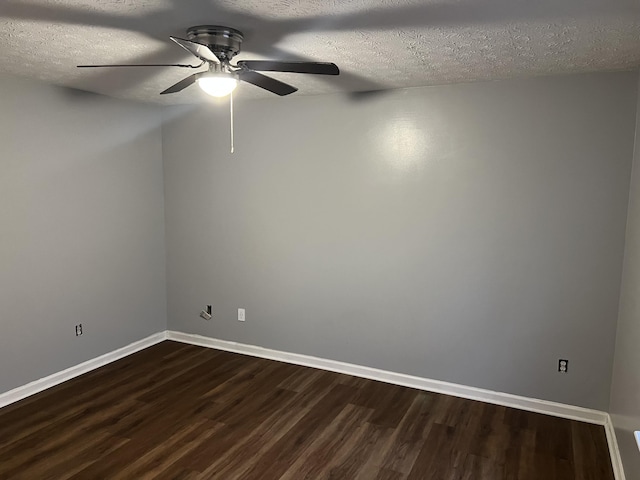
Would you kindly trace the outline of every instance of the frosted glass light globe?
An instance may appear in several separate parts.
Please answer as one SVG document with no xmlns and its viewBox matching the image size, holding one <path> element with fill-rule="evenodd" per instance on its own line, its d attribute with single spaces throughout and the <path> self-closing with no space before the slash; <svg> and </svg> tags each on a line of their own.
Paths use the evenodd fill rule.
<svg viewBox="0 0 640 480">
<path fill-rule="evenodd" d="M 236 87 L 238 83 L 237 79 L 232 74 L 226 73 L 214 73 L 200 76 L 197 80 L 199 87 L 206 93 L 215 97 L 222 97 L 230 94 Z"/>
</svg>

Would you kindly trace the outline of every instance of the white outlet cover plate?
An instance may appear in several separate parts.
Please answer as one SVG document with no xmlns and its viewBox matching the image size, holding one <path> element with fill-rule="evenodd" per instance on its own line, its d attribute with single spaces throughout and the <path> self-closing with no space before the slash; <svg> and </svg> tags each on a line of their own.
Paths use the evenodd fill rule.
<svg viewBox="0 0 640 480">
<path fill-rule="evenodd" d="M 238 311 L 238 321 L 240 321 L 244 322 L 245 320 L 245 309 L 243 308 L 239 308 Z"/>
<path fill-rule="evenodd" d="M 635 437 L 639 450 L 640 450 L 640 431 L 635 431 L 634 433 Z"/>
</svg>

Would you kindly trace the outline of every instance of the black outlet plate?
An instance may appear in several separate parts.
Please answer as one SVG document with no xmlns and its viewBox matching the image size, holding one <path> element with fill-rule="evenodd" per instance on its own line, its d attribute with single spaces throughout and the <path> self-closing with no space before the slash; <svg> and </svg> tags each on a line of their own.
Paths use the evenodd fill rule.
<svg viewBox="0 0 640 480">
<path fill-rule="evenodd" d="M 569 361 L 566 359 L 559 359 L 558 364 L 558 372 L 564 373 L 568 373 L 568 365 Z"/>
</svg>

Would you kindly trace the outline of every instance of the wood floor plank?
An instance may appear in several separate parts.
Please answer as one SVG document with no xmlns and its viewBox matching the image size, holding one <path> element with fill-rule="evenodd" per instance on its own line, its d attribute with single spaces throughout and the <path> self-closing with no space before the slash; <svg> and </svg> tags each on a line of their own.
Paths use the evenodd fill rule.
<svg viewBox="0 0 640 480">
<path fill-rule="evenodd" d="M 614 480 L 603 427 L 309 368 L 166 341 L 76 378 L 0 410 L 0 479 L 31 479 L 80 480 L 90 479 L 275 480 L 333 479 L 350 480 Z"/>
<path fill-rule="evenodd" d="M 416 480 L 444 478 L 451 475 L 457 463 L 458 454 L 453 448 L 453 442 L 457 433 L 454 427 L 437 423 L 434 423 L 431 427 L 429 434 L 419 453 L 407 478 L 409 480 Z"/>
<path fill-rule="evenodd" d="M 247 478 L 264 479 L 279 479 L 296 459 L 298 455 L 312 442 L 314 437 L 331 423 L 349 401 L 357 394 L 354 388 L 338 384 L 310 411 L 294 426 L 284 435 L 280 441 L 261 457 L 247 474 Z"/>
<path fill-rule="evenodd" d="M 385 398 L 381 398 L 374 408 L 374 413 L 369 423 L 383 427 L 387 427 L 396 428 L 406 413 L 415 398 L 417 391 L 414 389 L 404 387 L 393 389 L 391 394 L 387 395 Z M 384 386 L 388 389 L 388 386 Z"/>
<path fill-rule="evenodd" d="M 184 455 L 205 442 L 221 429 L 222 425 L 206 420 L 200 420 L 182 429 L 164 442 L 161 447 L 150 450 L 144 455 L 140 457 L 126 467 L 110 477 L 113 480 L 125 480 L 133 478 L 155 478 L 166 469 L 171 466 Z"/>
<path fill-rule="evenodd" d="M 417 392 L 413 402 L 407 410 L 398 427 L 390 439 L 383 457 L 379 461 L 379 466 L 384 466 L 386 469 L 408 475 L 412 468 L 427 438 L 428 430 L 425 431 L 425 425 L 432 425 L 429 417 L 432 400 L 435 395 L 427 392 Z"/>
<path fill-rule="evenodd" d="M 325 466 L 335 459 L 339 451 L 360 440 L 354 440 L 354 435 L 372 414 L 372 409 L 356 406 L 352 404 L 347 404 L 334 420 L 321 432 L 317 435 L 307 449 L 299 455 L 288 469 L 280 476 L 280 480 L 297 480 L 318 478 Z"/>
<path fill-rule="evenodd" d="M 392 429 L 368 423 L 361 427 L 363 431 L 360 440 L 349 445 L 345 445 L 341 450 L 341 454 L 342 461 L 329 465 L 326 478 L 333 480 L 344 479 L 356 479 L 359 473 L 369 462 L 384 446 L 392 434 Z"/>
<path fill-rule="evenodd" d="M 270 449 L 295 425 L 302 420 L 317 403 L 331 391 L 332 386 L 337 384 L 335 376 L 323 371 L 321 376 L 315 376 L 313 382 L 308 383 L 303 391 L 288 402 L 274 406 L 271 416 L 242 439 L 236 442 L 233 448 L 213 462 L 206 460 L 211 464 L 203 472 L 203 478 L 213 478 L 226 479 L 235 476 L 242 477 L 247 470 L 252 469 L 255 461 L 246 460 L 261 458 Z M 187 459 L 188 464 L 193 464 Z"/>
</svg>

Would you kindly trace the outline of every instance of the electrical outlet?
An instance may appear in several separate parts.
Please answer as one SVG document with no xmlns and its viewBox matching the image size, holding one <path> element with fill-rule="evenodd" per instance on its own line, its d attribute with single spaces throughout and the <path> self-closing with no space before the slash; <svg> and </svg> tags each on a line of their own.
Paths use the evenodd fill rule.
<svg viewBox="0 0 640 480">
<path fill-rule="evenodd" d="M 565 359 L 559 359 L 558 364 L 558 372 L 564 373 L 568 373 L 568 363 L 569 361 Z"/>
<path fill-rule="evenodd" d="M 239 308 L 238 311 L 238 321 L 244 322 L 246 317 L 245 316 L 245 309 L 243 308 Z"/>
<path fill-rule="evenodd" d="M 75 332 L 76 336 L 81 336 L 83 333 L 83 329 L 82 324 L 79 324 L 75 326 Z"/>
</svg>

